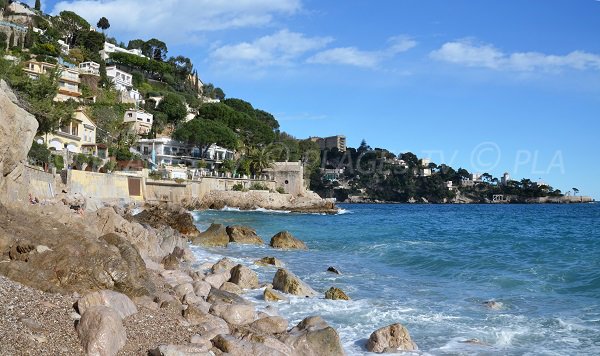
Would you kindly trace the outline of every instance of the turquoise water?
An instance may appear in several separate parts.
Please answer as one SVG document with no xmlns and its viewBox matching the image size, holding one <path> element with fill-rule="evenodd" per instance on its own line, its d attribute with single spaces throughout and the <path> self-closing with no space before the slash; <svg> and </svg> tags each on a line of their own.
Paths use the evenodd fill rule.
<svg viewBox="0 0 600 356">
<path fill-rule="evenodd" d="M 229 211 L 206 211 L 194 213 L 198 226 L 204 229 L 213 222 L 227 225 L 240 224 L 254 227 L 266 242 L 277 232 L 286 229 L 308 244 L 310 251 L 279 251 L 264 247 L 230 245 L 227 249 L 194 249 L 200 263 L 228 256 L 247 264 L 260 257 L 275 256 L 286 262 L 287 267 L 321 293 L 333 286 L 341 288 L 352 298 L 350 302 L 295 298 L 288 303 L 277 303 L 278 312 L 295 323 L 310 315 L 321 315 L 338 330 L 348 355 L 365 354 L 364 344 L 370 333 L 380 327 L 399 322 L 406 326 L 423 354 L 442 355 L 470 354 L 537 355 L 600 355 L 600 208 L 598 204 L 576 205 L 341 205 L 347 213 L 335 216 Z M 276 269 L 255 266 L 261 281 L 271 282 Z M 482 304 L 490 299 L 501 303 L 501 309 L 493 310 Z M 339 276 L 326 272 L 327 266 L 335 266 L 344 273 Z M 261 290 L 249 294 L 262 308 Z M 477 339 L 482 343 L 476 346 L 463 341 Z"/>
</svg>

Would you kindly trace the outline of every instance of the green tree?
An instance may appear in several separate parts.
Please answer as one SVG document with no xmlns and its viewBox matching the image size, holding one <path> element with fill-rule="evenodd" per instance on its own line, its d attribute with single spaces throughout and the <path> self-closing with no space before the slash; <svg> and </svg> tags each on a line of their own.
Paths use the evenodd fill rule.
<svg viewBox="0 0 600 356">
<path fill-rule="evenodd" d="M 214 89 L 214 98 L 220 100 L 224 100 L 225 98 L 225 94 L 223 90 L 220 88 L 218 87 Z"/>
<path fill-rule="evenodd" d="M 256 117 L 255 109 L 253 107 L 249 102 L 240 99 L 234 98 L 230 98 L 223 100 L 222 103 L 239 112 L 243 113 L 247 115 L 251 118 L 255 119 Z"/>
<path fill-rule="evenodd" d="M 0 32 L 0 50 L 3 51 L 8 47 L 8 37 L 4 32 Z"/>
<path fill-rule="evenodd" d="M 247 156 L 248 161 L 250 162 L 249 166 L 252 174 L 257 175 L 261 174 L 264 170 L 273 166 L 274 161 L 272 156 L 267 149 L 261 149 L 253 148 Z"/>
<path fill-rule="evenodd" d="M 105 38 L 104 34 L 93 31 L 88 31 L 85 36 L 83 42 L 83 47 L 92 53 L 97 53 L 102 50 L 104 46 Z"/>
<path fill-rule="evenodd" d="M 47 148 L 45 144 L 39 144 L 34 140 L 28 155 L 29 162 L 35 165 L 39 166 L 43 166 L 49 163 L 50 156 L 50 152 L 48 148 Z"/>
<path fill-rule="evenodd" d="M 143 44 L 142 51 L 144 55 L 152 59 L 159 61 L 164 61 L 167 55 L 168 51 L 167 45 L 163 41 L 153 38 Z"/>
<path fill-rule="evenodd" d="M 205 150 L 209 148 L 211 144 L 216 144 L 231 149 L 236 149 L 238 145 L 238 141 L 234 132 L 222 123 L 215 121 L 197 118 L 183 124 L 173 133 L 173 137 L 178 140 L 186 142 L 195 145 L 201 149 L 201 156 L 204 156 Z"/>
<path fill-rule="evenodd" d="M 255 110 L 255 115 L 256 119 L 266 124 L 273 129 L 276 130 L 280 128 L 280 124 L 279 123 L 273 115 L 265 111 L 258 109 Z"/>
<path fill-rule="evenodd" d="M 110 24 L 108 19 L 105 17 L 101 17 L 98 22 L 96 27 L 102 29 L 103 32 L 109 28 L 110 28 Z"/>
<path fill-rule="evenodd" d="M 143 47 L 145 43 L 145 41 L 141 39 L 133 39 L 135 40 L 131 40 L 128 42 L 127 49 L 143 49 Z"/>
<path fill-rule="evenodd" d="M 28 28 L 27 32 L 24 39 L 24 48 L 25 48 L 29 49 L 33 47 L 34 42 L 35 38 L 35 34 L 33 30 L 33 26 L 31 24 Z"/>
<path fill-rule="evenodd" d="M 168 93 L 160 102 L 157 108 L 157 110 L 166 114 L 167 122 L 176 125 L 183 121 L 187 115 L 187 109 L 183 101 L 178 95 L 172 93 Z"/>
<path fill-rule="evenodd" d="M 36 0 L 35 2 L 34 9 L 38 11 L 41 11 L 41 0 Z"/>
<path fill-rule="evenodd" d="M 69 45 L 73 45 L 75 37 L 77 32 L 82 31 L 89 31 L 91 25 L 84 19 L 82 17 L 71 11 L 62 11 L 57 18 L 53 18 L 53 22 L 62 37 L 66 38 Z"/>
</svg>

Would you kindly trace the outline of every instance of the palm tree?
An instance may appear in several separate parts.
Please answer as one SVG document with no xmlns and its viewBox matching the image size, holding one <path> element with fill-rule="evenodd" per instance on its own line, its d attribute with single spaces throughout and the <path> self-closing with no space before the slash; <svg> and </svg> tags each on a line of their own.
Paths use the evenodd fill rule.
<svg viewBox="0 0 600 356">
<path fill-rule="evenodd" d="M 267 150 L 254 148 L 255 149 L 251 149 L 247 157 L 250 162 L 250 169 L 253 175 L 259 174 L 265 169 L 269 168 L 273 166 L 273 160 L 271 156 Z"/>
<path fill-rule="evenodd" d="M 577 188 L 572 188 L 574 195 L 575 196 L 577 196 L 578 192 L 579 194 L 579 189 Z"/>
<path fill-rule="evenodd" d="M 104 31 L 110 27 L 110 25 L 109 20 L 105 17 L 101 17 L 97 24 L 97 27 L 101 29 L 103 29 L 102 30 L 104 34 Z"/>
</svg>

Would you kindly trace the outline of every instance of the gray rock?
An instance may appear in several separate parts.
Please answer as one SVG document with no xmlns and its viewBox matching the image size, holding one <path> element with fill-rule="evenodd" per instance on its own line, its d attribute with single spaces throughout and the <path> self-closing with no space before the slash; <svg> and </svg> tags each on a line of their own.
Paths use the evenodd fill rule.
<svg viewBox="0 0 600 356">
<path fill-rule="evenodd" d="M 161 345 L 157 349 L 149 351 L 149 355 L 154 356 L 208 356 L 213 354 L 209 352 L 213 345 L 209 342 L 210 346 L 205 343 L 201 344 L 177 345 Z"/>
<path fill-rule="evenodd" d="M 207 230 L 199 234 L 191 240 L 193 244 L 212 247 L 227 247 L 229 240 L 229 236 L 224 226 L 220 224 L 212 224 Z"/>
<path fill-rule="evenodd" d="M 111 308 L 118 313 L 121 318 L 123 319 L 138 312 L 137 308 L 131 299 L 125 295 L 111 290 L 101 290 L 103 291 L 94 292 L 87 294 L 77 301 L 77 307 L 82 316 L 89 308 L 97 306 L 106 306 Z"/>
<path fill-rule="evenodd" d="M 338 334 L 335 329 L 328 325 L 320 316 L 310 317 L 305 319 L 287 333 L 280 336 L 279 340 L 293 349 L 295 353 L 299 355 L 312 356 L 322 355 L 335 356 L 342 356 L 344 353 Z"/>
<path fill-rule="evenodd" d="M 284 263 L 280 260 L 274 257 L 265 257 L 261 259 L 256 261 L 255 260 L 255 264 L 263 266 L 269 266 L 280 267 L 284 267 Z"/>
<path fill-rule="evenodd" d="M 236 284 L 229 282 L 225 282 L 220 288 L 220 290 L 239 295 L 243 293 L 243 291 L 241 287 Z"/>
<path fill-rule="evenodd" d="M 111 308 L 104 306 L 96 306 L 87 309 L 78 323 L 76 328 L 82 346 L 87 355 L 97 355 L 102 356 L 117 355 L 120 349 L 124 347 L 127 339 L 125 328 L 123 327 L 122 320 L 118 313 Z"/>
<path fill-rule="evenodd" d="M 219 288 L 226 282 L 231 278 L 231 272 L 227 271 L 222 271 L 224 272 L 219 272 L 209 275 L 204 278 L 204 281 L 208 283 L 213 287 L 215 288 Z"/>
<path fill-rule="evenodd" d="M 273 280 L 273 288 L 282 292 L 294 295 L 309 297 L 313 297 L 317 295 L 317 292 L 313 290 L 310 286 L 300 280 L 296 275 L 289 271 L 285 269 L 280 268 L 276 273 Z"/>
<path fill-rule="evenodd" d="M 256 311 L 254 305 L 244 304 L 236 304 L 218 303 L 214 303 L 210 309 L 210 313 L 224 320 L 229 324 L 234 325 L 247 325 L 251 323 L 255 320 L 256 316 Z"/>
<path fill-rule="evenodd" d="M 190 283 L 184 283 L 177 285 L 174 289 L 174 290 L 179 299 L 182 300 L 186 295 L 190 293 L 194 294 L 194 288 L 192 284 Z"/>
<path fill-rule="evenodd" d="M 253 271 L 247 267 L 240 264 L 234 267 L 231 271 L 231 277 L 229 281 L 239 286 L 243 289 L 253 289 L 258 288 L 258 275 Z"/>
<path fill-rule="evenodd" d="M 252 304 L 243 298 L 238 295 L 228 292 L 213 288 L 212 288 L 207 297 L 206 301 L 212 304 L 219 302 L 230 304 Z"/>
<path fill-rule="evenodd" d="M 378 353 L 394 353 L 400 351 L 413 351 L 418 350 L 417 345 L 413 342 L 407 329 L 403 325 L 396 323 L 379 329 L 372 333 L 366 346 L 368 351 Z"/>
<path fill-rule="evenodd" d="M 271 348 L 264 344 L 244 340 L 240 340 L 230 335 L 218 335 L 213 341 L 214 346 L 222 352 L 232 356 L 246 356 L 250 355 L 257 356 L 281 356 L 290 355 L 273 348 Z"/>
<path fill-rule="evenodd" d="M 236 263 L 231 260 L 230 259 L 225 257 L 220 260 L 211 267 L 211 272 L 215 273 L 227 271 L 230 272 L 236 265 Z"/>
<path fill-rule="evenodd" d="M 282 317 L 276 316 L 268 316 L 257 320 L 251 323 L 250 326 L 253 329 L 263 333 L 270 334 L 278 334 L 286 332 L 288 327 L 288 321 Z"/>
<path fill-rule="evenodd" d="M 208 295 L 212 287 L 209 282 L 201 281 L 196 281 L 191 285 L 193 286 L 195 295 L 199 297 L 206 298 Z"/>
</svg>

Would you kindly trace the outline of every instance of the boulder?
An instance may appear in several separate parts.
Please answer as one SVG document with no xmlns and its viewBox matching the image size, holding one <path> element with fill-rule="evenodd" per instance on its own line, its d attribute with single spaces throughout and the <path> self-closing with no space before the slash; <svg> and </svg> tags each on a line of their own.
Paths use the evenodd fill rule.
<svg viewBox="0 0 600 356">
<path fill-rule="evenodd" d="M 319 316 L 314 316 L 305 319 L 287 333 L 280 336 L 279 340 L 293 349 L 295 353 L 299 355 L 310 356 L 324 355 L 333 356 L 342 356 L 344 353 L 338 333 Z"/>
<path fill-rule="evenodd" d="M 38 123 L 34 116 L 18 106 L 18 101 L 16 97 L 4 80 L 0 80 L 0 185 L 0 201 L 6 200 L 5 195 L 7 188 L 8 179 L 15 181 L 20 179 L 24 165 L 27 161 L 27 156 L 38 128 Z"/>
<path fill-rule="evenodd" d="M 270 288 L 265 288 L 263 295 L 265 301 L 275 302 L 278 301 L 287 301 L 287 298 L 280 293 Z"/>
<path fill-rule="evenodd" d="M 350 300 L 350 298 L 340 289 L 335 287 L 331 287 L 325 294 L 325 299 L 334 300 Z"/>
<path fill-rule="evenodd" d="M 193 283 L 194 281 L 192 277 L 188 274 L 180 270 L 167 270 L 160 273 L 160 276 L 164 279 L 166 283 L 172 287 L 185 283 Z"/>
<path fill-rule="evenodd" d="M 244 244 L 248 244 L 263 245 L 264 243 L 262 239 L 256 234 L 256 230 L 248 227 L 242 226 L 229 226 L 225 229 L 229 237 L 229 242 L 233 243 Z"/>
<path fill-rule="evenodd" d="M 212 224 L 207 230 L 203 232 L 192 238 L 192 243 L 198 245 L 212 247 L 227 247 L 229 240 L 229 236 L 224 226 L 220 224 Z"/>
<path fill-rule="evenodd" d="M 210 291 L 212 287 L 209 282 L 201 281 L 196 281 L 192 283 L 192 285 L 194 290 L 194 294 L 199 297 L 206 298 L 210 292 Z"/>
<path fill-rule="evenodd" d="M 212 347 L 212 342 L 211 344 L 209 340 L 208 344 L 204 343 L 200 344 L 176 345 L 161 345 L 157 348 L 148 352 L 148 355 L 153 356 L 208 356 L 213 354 L 209 352 Z"/>
<path fill-rule="evenodd" d="M 268 316 L 259 319 L 255 321 L 250 324 L 250 328 L 259 332 L 267 334 L 278 334 L 286 332 L 288 327 L 288 321 L 280 316 Z"/>
<path fill-rule="evenodd" d="M 274 248 L 283 249 L 296 249 L 307 250 L 308 248 L 305 243 L 298 239 L 293 236 L 287 231 L 282 231 L 273 236 L 270 242 L 270 246 Z"/>
<path fill-rule="evenodd" d="M 130 298 L 123 294 L 109 290 L 103 290 L 87 294 L 78 300 L 77 307 L 80 315 L 82 315 L 90 308 L 98 306 L 104 306 L 112 308 L 123 319 L 138 312 L 137 308 Z"/>
<path fill-rule="evenodd" d="M 229 324 L 234 325 L 247 325 L 253 322 L 256 318 L 256 311 L 254 306 L 250 304 L 232 304 L 217 302 L 212 305 L 210 309 L 211 314 L 223 319 Z"/>
<path fill-rule="evenodd" d="M 272 266 L 277 267 L 279 268 L 284 266 L 284 263 L 278 259 L 274 257 L 265 257 L 261 259 L 256 261 L 255 260 L 255 264 L 263 266 Z"/>
<path fill-rule="evenodd" d="M 95 306 L 86 310 L 79 321 L 76 328 L 82 346 L 87 355 L 117 355 L 120 349 L 124 347 L 127 339 L 125 328 L 123 327 L 122 320 L 118 313 L 111 308 L 104 306 Z"/>
<path fill-rule="evenodd" d="M 394 353 L 400 351 L 413 351 L 418 350 L 417 345 L 413 342 L 407 329 L 403 325 L 396 323 L 377 330 L 371 334 L 366 346 L 368 351 L 378 353 Z"/>
<path fill-rule="evenodd" d="M 196 236 L 200 233 L 194 224 L 193 218 L 189 212 L 181 207 L 169 205 L 161 205 L 146 209 L 132 217 L 134 221 L 152 226 L 154 228 L 159 228 L 162 226 L 168 226 L 182 234 L 188 236 Z"/>
<path fill-rule="evenodd" d="M 258 275 L 251 269 L 240 264 L 235 267 L 231 270 L 231 277 L 229 282 L 236 284 L 243 289 L 254 289 L 258 288 L 259 283 L 258 282 Z"/>
<path fill-rule="evenodd" d="M 189 306 L 183 313 L 183 316 L 188 323 L 193 326 L 196 326 L 195 330 L 197 330 L 202 336 L 210 339 L 219 334 L 229 334 L 229 327 L 226 321 L 214 315 L 205 312 L 193 306 Z"/>
<path fill-rule="evenodd" d="M 247 300 L 243 298 L 238 295 L 225 291 L 213 288 L 212 288 L 207 296 L 206 301 L 212 304 L 220 302 L 224 303 L 233 304 L 251 304 Z"/>
<path fill-rule="evenodd" d="M 261 343 L 238 339 L 230 335 L 219 335 L 212 340 L 215 348 L 228 355 L 235 356 L 246 356 L 250 355 L 257 356 L 282 356 L 291 355 L 270 347 L 265 344 Z"/>
<path fill-rule="evenodd" d="M 222 271 L 224 272 L 220 272 L 209 275 L 205 277 L 204 276 L 204 281 L 208 283 L 213 287 L 215 288 L 219 288 L 226 282 L 231 278 L 231 273 L 228 271 Z"/>
<path fill-rule="evenodd" d="M 220 260 L 216 263 L 212 265 L 211 270 L 212 273 L 222 272 L 224 271 L 228 271 L 230 272 L 236 265 L 237 264 L 228 258 L 226 257 Z"/>
<path fill-rule="evenodd" d="M 176 246 L 171 253 L 164 257 L 161 262 L 166 270 L 174 270 L 178 269 L 180 265 L 180 261 L 183 259 L 184 255 L 184 250 L 181 248 Z"/>
<path fill-rule="evenodd" d="M 190 283 L 184 283 L 177 285 L 174 289 L 174 290 L 177 296 L 182 301 L 184 297 L 189 294 L 194 294 L 194 289 L 192 284 Z"/>
<path fill-rule="evenodd" d="M 317 292 L 313 290 L 310 286 L 303 282 L 294 274 L 286 269 L 281 268 L 276 271 L 273 281 L 273 288 L 282 292 L 294 295 L 308 297 L 312 297 L 317 295 Z"/>
<path fill-rule="evenodd" d="M 227 292 L 239 295 L 243 293 L 243 291 L 241 287 L 236 284 L 229 282 L 225 282 L 219 289 Z"/>
</svg>

